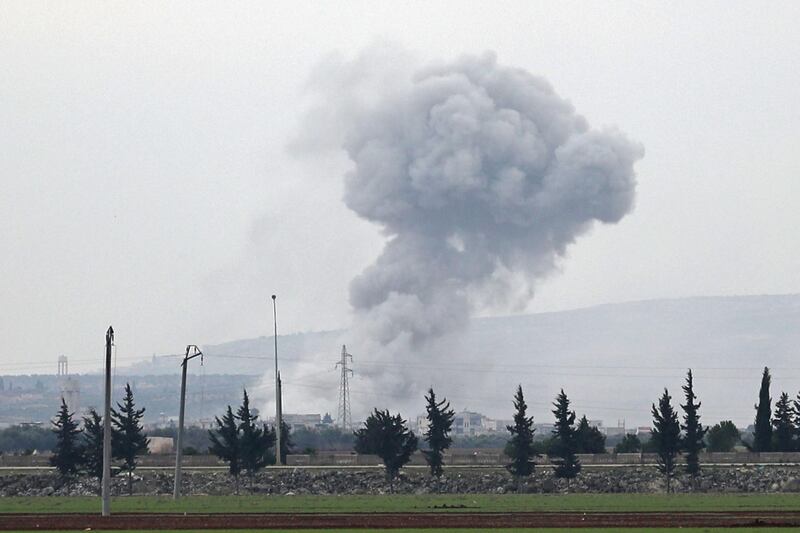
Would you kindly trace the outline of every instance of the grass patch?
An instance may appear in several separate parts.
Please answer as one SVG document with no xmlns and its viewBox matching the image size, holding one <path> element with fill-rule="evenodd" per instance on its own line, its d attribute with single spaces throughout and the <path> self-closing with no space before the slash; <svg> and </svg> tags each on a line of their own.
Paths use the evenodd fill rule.
<svg viewBox="0 0 800 533">
<path fill-rule="evenodd" d="M 679 494 L 675 495 L 653 494 L 530 494 L 482 495 L 373 495 L 333 496 L 192 496 L 176 501 L 167 496 L 138 496 L 113 498 L 112 512 L 124 512 L 235 513 L 239 512 L 258 513 L 413 512 L 501 512 L 524 511 L 718 511 L 741 510 L 800 510 L 800 498 L 790 494 Z M 93 513 L 100 511 L 100 499 L 96 497 L 5 497 L 0 500 L 0 513 Z"/>
</svg>

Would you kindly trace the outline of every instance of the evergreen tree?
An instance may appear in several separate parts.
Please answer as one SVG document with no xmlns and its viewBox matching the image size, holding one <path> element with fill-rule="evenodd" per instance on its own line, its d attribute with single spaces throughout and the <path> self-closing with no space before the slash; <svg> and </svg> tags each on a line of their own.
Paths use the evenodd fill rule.
<svg viewBox="0 0 800 533">
<path fill-rule="evenodd" d="M 238 409 L 236 417 L 239 421 L 239 428 L 240 432 L 239 441 L 241 453 L 241 468 L 247 472 L 251 489 L 254 475 L 270 462 L 270 450 L 275 444 L 275 435 L 265 427 L 258 427 L 257 422 L 258 416 L 252 413 L 249 406 L 249 399 L 246 389 L 243 393 L 243 403 Z"/>
<path fill-rule="evenodd" d="M 798 439 L 800 439 L 800 392 L 798 394 L 793 402 L 794 416 L 794 421 L 793 419 L 794 424 L 795 432 Z M 800 440 L 797 441 L 798 448 L 800 448 Z"/>
<path fill-rule="evenodd" d="M 771 399 L 769 390 L 771 382 L 771 378 L 768 367 L 764 367 L 759 394 L 759 402 L 755 407 L 756 411 L 754 439 L 752 449 L 756 452 L 767 452 L 771 451 L 772 434 L 771 415 Z"/>
<path fill-rule="evenodd" d="M 111 409 L 113 430 L 111 435 L 112 443 L 112 453 L 114 457 L 123 461 L 120 470 L 127 473 L 127 484 L 129 496 L 133 494 L 133 482 L 132 475 L 137 466 L 137 459 L 139 455 L 147 452 L 149 442 L 141 424 L 141 420 L 146 408 L 136 409 L 132 391 L 130 384 L 126 382 L 125 393 L 123 403 L 116 403 L 119 410 Z"/>
<path fill-rule="evenodd" d="M 637 435 L 633 434 L 626 434 L 620 442 L 616 445 L 614 449 L 614 453 L 634 453 L 641 452 L 642 448 L 642 444 Z"/>
<path fill-rule="evenodd" d="M 443 452 L 451 446 L 452 440 L 449 434 L 453 423 L 454 413 L 446 399 L 437 403 L 434 391 L 431 387 L 425 397 L 427 403 L 426 407 L 428 424 L 428 428 L 424 435 L 430 449 L 422 451 L 429 466 L 431 475 L 438 478 L 443 474 Z"/>
<path fill-rule="evenodd" d="M 292 440 L 291 429 L 284 420 L 281 420 L 281 458 L 282 464 L 286 465 L 286 459 L 287 455 L 294 453 L 294 444 Z M 275 436 L 273 431 L 271 447 L 274 446 Z"/>
<path fill-rule="evenodd" d="M 676 459 L 680 451 L 681 438 L 678 417 L 671 404 L 671 397 L 666 388 L 659 402 L 659 406 L 652 405 L 652 413 L 654 425 L 651 438 L 655 450 L 658 455 L 657 464 L 659 471 L 666 476 L 667 493 L 671 492 L 671 482 L 676 466 Z"/>
<path fill-rule="evenodd" d="M 732 421 L 729 420 L 720 422 L 709 429 L 707 435 L 708 447 L 708 451 L 713 452 L 728 452 L 733 451 L 734 447 L 741 440 L 741 434 Z"/>
<path fill-rule="evenodd" d="M 686 403 L 681 405 L 684 412 L 682 428 L 684 432 L 682 447 L 686 454 L 686 470 L 693 478 L 699 475 L 700 471 L 699 458 L 699 453 L 705 446 L 704 438 L 707 431 L 700 422 L 699 410 L 701 403 L 696 401 L 696 397 L 693 390 L 693 378 L 692 371 L 688 369 L 685 385 L 681 386 L 685 395 Z"/>
<path fill-rule="evenodd" d="M 235 493 L 239 495 L 239 476 L 242 470 L 242 453 L 240 441 L 240 432 L 236 417 L 233 413 L 230 405 L 228 405 L 227 410 L 221 419 L 215 416 L 216 429 L 209 431 L 209 438 L 211 442 L 209 449 L 210 452 L 228 463 L 229 470 L 229 474 L 234 477 L 235 489 Z"/>
<path fill-rule="evenodd" d="M 553 404 L 554 408 L 552 412 L 555 416 L 554 441 L 550 454 L 555 476 L 559 478 L 565 478 L 569 487 L 570 480 L 576 477 L 581 469 L 581 465 L 576 455 L 578 446 L 576 431 L 574 424 L 576 416 L 574 411 L 569 410 L 570 402 L 562 389 Z"/>
<path fill-rule="evenodd" d="M 519 485 L 522 478 L 527 477 L 533 474 L 535 466 L 534 460 L 538 455 L 535 450 L 533 440 L 535 430 L 533 426 L 533 418 L 526 415 L 527 409 L 521 385 L 519 385 L 514 398 L 515 413 L 513 418 L 514 426 L 506 426 L 511 435 L 506 448 L 506 452 L 511 461 L 507 468 L 516 479 Z"/>
<path fill-rule="evenodd" d="M 104 430 L 101 416 L 93 409 L 91 409 L 88 417 L 84 417 L 83 441 L 82 448 L 84 452 L 83 465 L 86 473 L 92 477 L 102 480 L 103 474 L 103 438 Z"/>
<path fill-rule="evenodd" d="M 62 482 L 69 485 L 76 475 L 80 466 L 82 455 L 79 436 L 80 432 L 78 425 L 73 419 L 73 414 L 69 412 L 65 401 L 62 397 L 61 406 L 56 418 L 52 423 L 54 427 L 52 431 L 56 434 L 56 443 L 50 461 L 50 465 L 55 467 Z"/>
<path fill-rule="evenodd" d="M 783 392 L 776 403 L 774 415 L 772 422 L 774 428 L 773 435 L 773 446 L 772 450 L 778 452 L 790 452 L 795 450 L 795 445 L 794 434 L 795 436 L 794 418 L 795 414 L 787 393 Z"/>
<path fill-rule="evenodd" d="M 591 426 L 585 415 L 579 421 L 576 429 L 577 453 L 582 454 L 599 454 L 606 453 L 605 442 L 606 444 L 606 437 L 597 427 Z"/>
<path fill-rule="evenodd" d="M 362 427 L 355 432 L 355 449 L 357 453 L 366 454 L 374 454 L 380 457 L 384 464 L 387 478 L 390 484 L 390 491 L 393 492 L 393 483 L 400 470 L 410 459 L 411 454 L 416 451 L 418 442 L 416 436 L 407 428 L 406 423 L 399 414 L 391 416 L 388 410 L 382 411 L 375 409 L 373 413 L 369 416 Z"/>
</svg>

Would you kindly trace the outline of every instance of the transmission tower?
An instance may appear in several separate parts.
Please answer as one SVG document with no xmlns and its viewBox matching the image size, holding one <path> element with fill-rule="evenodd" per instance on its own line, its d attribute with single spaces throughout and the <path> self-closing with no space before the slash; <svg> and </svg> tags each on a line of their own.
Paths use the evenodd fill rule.
<svg viewBox="0 0 800 533">
<path fill-rule="evenodd" d="M 346 346 L 343 344 L 340 361 L 336 363 L 336 367 L 341 367 L 341 373 L 339 394 L 337 418 L 337 425 L 346 430 L 352 430 L 352 422 L 349 385 L 349 376 L 353 373 L 352 369 L 348 368 L 348 357 L 352 363 L 353 358 L 351 354 L 347 353 Z"/>
</svg>

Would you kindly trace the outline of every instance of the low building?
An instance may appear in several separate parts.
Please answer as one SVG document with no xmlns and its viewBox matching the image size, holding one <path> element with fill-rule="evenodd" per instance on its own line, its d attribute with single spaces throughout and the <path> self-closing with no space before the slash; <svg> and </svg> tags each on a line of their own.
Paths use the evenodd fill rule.
<svg viewBox="0 0 800 533">
<path fill-rule="evenodd" d="M 283 422 L 292 430 L 303 428 L 304 429 L 316 429 L 321 424 L 322 420 L 321 414 L 317 413 L 315 414 L 283 414 L 282 417 Z"/>
<path fill-rule="evenodd" d="M 148 438 L 148 449 L 151 454 L 169 454 L 174 452 L 174 440 L 170 437 L 162 437 L 154 436 Z"/>
</svg>

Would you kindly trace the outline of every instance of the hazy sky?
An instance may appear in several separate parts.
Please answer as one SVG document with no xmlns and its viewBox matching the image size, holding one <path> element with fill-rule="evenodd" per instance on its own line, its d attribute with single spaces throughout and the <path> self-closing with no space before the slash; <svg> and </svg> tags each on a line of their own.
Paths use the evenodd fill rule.
<svg viewBox="0 0 800 533">
<path fill-rule="evenodd" d="M 597 228 L 572 247 L 559 272 L 541 285 L 528 311 L 555 310 L 609 302 L 662 297 L 800 292 L 800 36 L 800 2 L 443 2 L 227 3 L 183 2 L 25 2 L 0 2 L 0 373 L 55 370 L 55 357 L 63 352 L 77 361 L 102 356 L 104 331 L 110 323 L 116 328 L 119 358 L 180 351 L 183 346 L 270 334 L 269 294 L 277 291 L 281 332 L 339 328 L 349 324 L 348 282 L 377 257 L 384 241 L 377 228 L 359 219 L 342 204 L 342 174 L 350 167 L 345 157 L 296 157 L 287 153 L 309 101 L 305 85 L 315 65 L 333 53 L 351 57 L 377 42 L 392 42 L 426 61 L 496 51 L 499 61 L 543 76 L 596 127 L 615 125 L 647 149 L 636 167 L 639 184 L 635 210 L 618 225 Z"/>
</svg>

